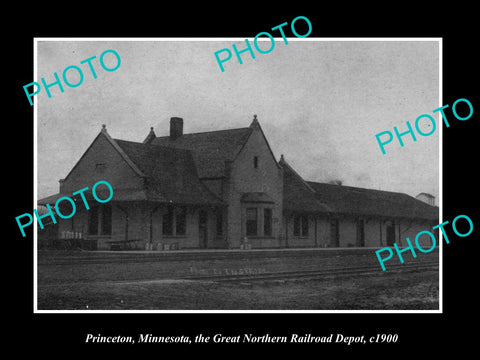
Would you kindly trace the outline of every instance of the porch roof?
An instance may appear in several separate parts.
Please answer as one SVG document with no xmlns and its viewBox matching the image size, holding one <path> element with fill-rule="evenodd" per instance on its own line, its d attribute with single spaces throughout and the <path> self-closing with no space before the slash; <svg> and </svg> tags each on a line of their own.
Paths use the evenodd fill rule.
<svg viewBox="0 0 480 360">
<path fill-rule="evenodd" d="M 157 194 L 152 190 L 148 191 L 140 190 L 116 189 L 110 202 L 140 201 L 144 201 L 158 203 L 162 204 L 193 205 L 220 206 L 223 203 L 217 202 L 199 201 L 199 199 L 192 198 L 190 195 L 172 194 L 168 196 L 164 196 L 161 194 Z M 72 199 L 76 202 L 82 202 L 81 196 L 79 194 L 72 197 L 72 194 L 61 193 L 57 193 L 37 200 L 37 205 L 43 205 L 50 204 L 52 207 L 60 197 L 68 197 Z M 90 206 L 92 201 L 96 201 L 90 191 L 85 191 L 84 194 Z M 110 195 L 106 192 L 102 191 L 96 191 L 97 196 L 101 199 L 105 199 Z"/>
<path fill-rule="evenodd" d="M 112 197 L 111 201 L 136 201 L 147 200 L 146 196 L 145 191 L 141 190 L 121 189 L 114 189 L 113 197 Z M 71 198 L 75 201 L 82 201 L 80 193 L 74 196 L 73 197 L 72 193 L 57 193 L 37 200 L 37 204 L 42 205 L 51 204 L 49 205 L 54 205 L 59 198 L 63 197 L 67 197 Z M 97 196 L 101 199 L 106 199 L 109 195 L 108 191 L 100 190 L 96 191 Z M 92 193 L 91 189 L 82 192 L 87 200 L 95 200 Z"/>
</svg>

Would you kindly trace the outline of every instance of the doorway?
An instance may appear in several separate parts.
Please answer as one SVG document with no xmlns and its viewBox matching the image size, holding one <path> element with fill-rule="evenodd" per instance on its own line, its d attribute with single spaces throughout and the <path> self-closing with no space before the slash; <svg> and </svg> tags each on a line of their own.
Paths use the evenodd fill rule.
<svg viewBox="0 0 480 360">
<path fill-rule="evenodd" d="M 333 247 L 338 247 L 340 246 L 339 241 L 339 220 L 337 219 L 332 219 L 330 223 L 330 246 Z"/>
<path fill-rule="evenodd" d="M 386 242 L 387 246 L 393 246 L 393 245 L 395 241 L 395 225 L 396 224 L 392 223 L 386 226 Z"/>
</svg>

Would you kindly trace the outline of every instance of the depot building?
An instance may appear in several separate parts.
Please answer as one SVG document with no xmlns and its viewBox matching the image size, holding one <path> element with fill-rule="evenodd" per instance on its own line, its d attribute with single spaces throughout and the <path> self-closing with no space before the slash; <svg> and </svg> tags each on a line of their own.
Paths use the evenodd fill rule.
<svg viewBox="0 0 480 360">
<path fill-rule="evenodd" d="M 114 191 L 113 199 L 105 204 L 94 204 L 88 211 L 78 206 L 75 216 L 50 225 L 50 230 L 39 230 L 39 242 L 55 239 L 56 243 L 79 239 L 91 249 L 137 249 L 158 250 L 212 248 L 238 249 L 243 248 L 346 247 L 381 247 L 405 243 L 405 239 L 439 223 L 439 208 L 421 200 L 424 194 L 418 199 L 404 193 L 367 189 L 305 180 L 282 155 L 278 161 L 274 154 L 256 116 L 247 127 L 198 133 L 184 133 L 184 120 L 175 116 L 170 119 L 168 135 L 157 136 L 152 127 L 142 143 L 112 138 L 104 125 L 88 148 L 64 179 L 60 180 L 59 193 L 39 200 L 38 205 L 54 204 L 61 196 L 70 196 L 74 191 L 102 180 L 108 181 Z"/>
</svg>

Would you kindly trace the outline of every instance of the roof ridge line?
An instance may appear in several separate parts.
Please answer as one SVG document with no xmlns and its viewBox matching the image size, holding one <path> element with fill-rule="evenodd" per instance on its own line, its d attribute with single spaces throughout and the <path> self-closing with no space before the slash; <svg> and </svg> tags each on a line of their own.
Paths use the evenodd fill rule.
<svg viewBox="0 0 480 360">
<path fill-rule="evenodd" d="M 187 149 L 185 148 L 163 145 L 148 143 L 139 142 L 121 139 L 113 139 L 111 140 L 118 141 L 119 141 L 131 143 L 142 146 L 149 147 L 155 147 L 164 149 L 184 151 L 185 152 L 191 152 L 191 149 Z"/>
<path fill-rule="evenodd" d="M 357 189 L 369 191 L 373 191 L 385 193 L 399 194 L 411 197 L 415 199 L 415 197 L 405 193 L 397 191 L 384 190 L 368 188 L 355 186 L 345 185 L 330 184 L 330 183 L 315 181 L 305 180 L 309 183 L 325 185 L 336 186 L 344 188 Z"/>
<path fill-rule="evenodd" d="M 243 127 L 239 128 L 226 129 L 218 130 L 207 131 L 191 133 L 186 133 L 182 134 L 182 138 L 184 136 L 195 135 L 211 133 L 220 132 L 233 131 L 242 130 L 246 130 L 251 128 L 249 127 Z M 169 135 L 166 135 L 162 136 L 158 136 L 155 138 L 167 138 L 171 136 Z"/>
</svg>

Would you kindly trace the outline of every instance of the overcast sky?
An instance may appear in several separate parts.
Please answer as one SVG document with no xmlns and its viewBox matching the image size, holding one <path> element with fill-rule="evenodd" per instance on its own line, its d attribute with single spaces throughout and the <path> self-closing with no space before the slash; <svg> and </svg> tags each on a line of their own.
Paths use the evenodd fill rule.
<svg viewBox="0 0 480 360">
<path fill-rule="evenodd" d="M 37 133 L 38 145 L 38 198 L 59 192 L 58 180 L 65 177 L 82 155 L 105 124 L 111 137 L 142 142 L 152 125 L 158 137 L 169 133 L 169 117 L 183 117 L 185 133 L 227 129 L 249 126 L 255 113 L 278 160 L 283 153 L 287 162 L 306 180 L 319 181 L 342 180 L 344 185 L 402 192 L 414 196 L 421 192 L 431 193 L 439 201 L 439 126 L 433 135 L 427 137 L 417 136 L 417 142 L 405 135 L 403 148 L 395 141 L 386 146 L 386 155 L 382 154 L 375 138 L 375 134 L 398 127 L 400 131 L 407 129 L 405 121 L 411 121 L 412 127 L 418 115 L 430 113 L 443 104 L 439 104 L 439 45 L 437 41 L 327 41 L 307 39 L 301 42 L 291 38 L 286 46 L 280 37 L 269 54 L 257 54 L 253 60 L 248 53 L 242 54 L 243 64 L 239 64 L 235 57 L 224 64 L 225 72 L 221 72 L 213 53 L 223 48 L 231 48 L 234 42 L 240 50 L 246 46 L 243 40 L 212 41 L 38 41 L 37 51 L 37 81 L 44 77 L 48 84 L 54 81 L 53 72 L 61 74 L 67 66 L 78 65 L 84 72 L 83 84 L 75 88 L 64 86 L 64 94 L 55 86 L 51 88 L 52 97 L 48 98 L 44 89 L 36 97 L 38 109 Z M 117 51 L 121 58 L 121 65 L 115 72 L 105 72 L 99 64 L 100 53 L 109 49 Z M 94 80 L 87 65 L 79 62 L 96 55 L 92 62 L 98 77 Z M 112 54 L 106 54 L 105 61 L 108 67 L 114 66 L 116 62 Z M 70 70 L 67 78 L 73 83 L 77 82 L 75 70 Z M 420 125 L 426 133 L 429 125 L 425 122 Z M 439 125 L 439 113 L 433 115 Z M 267 50 L 269 42 L 260 45 Z"/>
</svg>

